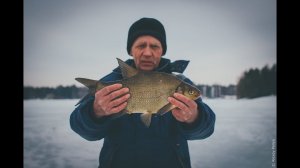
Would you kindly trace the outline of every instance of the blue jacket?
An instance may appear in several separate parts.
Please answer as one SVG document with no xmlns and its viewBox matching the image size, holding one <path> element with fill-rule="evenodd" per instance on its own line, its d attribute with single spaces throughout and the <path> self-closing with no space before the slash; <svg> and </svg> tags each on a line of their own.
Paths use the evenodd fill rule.
<svg viewBox="0 0 300 168">
<path fill-rule="evenodd" d="M 138 113 L 131 114 L 116 118 L 105 117 L 98 119 L 93 116 L 93 107 L 94 95 L 87 95 L 77 104 L 79 104 L 72 113 L 70 117 L 70 126 L 74 131 L 84 138 L 90 141 L 100 140 L 104 138 L 103 146 L 100 153 L 99 160 L 99 168 L 141 168 L 164 168 L 168 167 L 177 168 L 191 168 L 191 166 L 187 140 L 203 139 L 209 137 L 214 131 L 215 119 L 215 115 L 208 105 L 202 102 L 201 98 L 196 100 L 200 113 L 199 117 L 194 124 L 190 125 L 177 121 L 170 112 L 160 116 L 154 114 L 151 120 L 151 124 L 149 128 L 145 127 L 141 121 Z M 179 60 L 171 63 L 169 59 L 162 58 L 159 66 L 156 71 L 171 73 L 176 72 L 182 73 L 186 68 L 188 61 Z M 100 80 L 104 82 L 113 81 L 123 79 L 118 67 L 109 74 Z M 134 63 L 132 59 L 125 61 L 134 67 Z M 181 76 L 183 80 L 191 84 L 192 81 Z"/>
</svg>

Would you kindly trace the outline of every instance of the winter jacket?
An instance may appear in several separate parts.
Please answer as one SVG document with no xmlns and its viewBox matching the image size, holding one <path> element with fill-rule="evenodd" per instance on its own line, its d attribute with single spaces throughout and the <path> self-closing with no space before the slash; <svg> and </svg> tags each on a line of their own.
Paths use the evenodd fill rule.
<svg viewBox="0 0 300 168">
<path fill-rule="evenodd" d="M 72 129 L 82 137 L 90 141 L 104 139 L 103 145 L 99 157 L 99 168 L 141 168 L 164 168 L 168 167 L 177 168 L 191 168 L 190 158 L 187 140 L 203 139 L 208 137 L 214 132 L 215 118 L 214 112 L 200 98 L 196 100 L 200 114 L 197 120 L 192 124 L 181 123 L 174 118 L 171 111 L 161 116 L 157 115 L 152 115 L 151 124 L 149 128 L 144 125 L 140 119 L 140 113 L 129 114 L 118 118 L 104 117 L 100 118 L 95 118 L 93 114 L 93 107 L 94 95 L 87 95 L 77 104 L 79 104 L 70 115 L 70 125 Z M 180 60 L 171 63 L 169 59 L 162 58 L 158 67 L 155 71 L 170 73 L 175 72 L 183 73 L 189 61 Z M 122 79 L 122 76 L 119 67 L 99 81 L 105 82 L 118 80 Z M 125 62 L 135 68 L 134 61 L 130 59 Z M 182 75 L 180 77 L 186 82 L 193 84 L 190 80 Z"/>
</svg>

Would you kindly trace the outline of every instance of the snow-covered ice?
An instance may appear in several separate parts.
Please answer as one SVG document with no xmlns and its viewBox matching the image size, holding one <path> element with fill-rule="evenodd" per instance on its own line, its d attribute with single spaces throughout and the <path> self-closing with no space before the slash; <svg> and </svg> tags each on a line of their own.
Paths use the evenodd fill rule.
<svg viewBox="0 0 300 168">
<path fill-rule="evenodd" d="M 216 113 L 215 133 L 206 139 L 189 141 L 189 144 L 192 166 L 194 168 L 271 168 L 274 163 L 274 152 L 276 152 L 276 96 L 270 96 L 254 99 L 203 99 Z M 71 130 L 69 123 L 69 118 L 78 100 L 24 100 L 24 168 L 96 168 L 98 165 L 99 154 L 103 141 L 87 141 Z"/>
</svg>

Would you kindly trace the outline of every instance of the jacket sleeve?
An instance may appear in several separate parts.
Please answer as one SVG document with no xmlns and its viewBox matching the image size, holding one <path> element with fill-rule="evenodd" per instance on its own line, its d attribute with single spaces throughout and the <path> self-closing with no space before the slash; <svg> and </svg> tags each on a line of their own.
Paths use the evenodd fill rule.
<svg viewBox="0 0 300 168">
<path fill-rule="evenodd" d="M 105 117 L 100 119 L 97 118 L 93 116 L 94 111 L 93 110 L 93 106 L 94 96 L 86 96 L 70 115 L 70 125 L 72 130 L 87 140 L 92 141 L 99 140 L 105 137 L 110 123 L 110 119 Z"/>
<path fill-rule="evenodd" d="M 201 99 L 198 99 L 197 101 L 199 113 L 200 114 L 196 121 L 192 124 L 190 124 L 180 123 L 180 129 L 183 133 L 186 138 L 186 139 L 190 140 L 199 139 L 204 139 L 208 137 L 213 134 L 214 130 L 215 120 L 216 120 L 214 112 L 213 112 L 209 106 L 204 103 L 203 103 Z"/>
<path fill-rule="evenodd" d="M 215 122 L 216 118 L 215 114 L 209 106 L 203 102 L 201 98 L 198 98 L 198 99 L 194 101 L 197 103 L 198 107 L 199 114 L 198 117 L 194 123 L 190 124 L 183 123 L 179 123 L 179 128 L 187 140 L 204 139 L 208 137 L 213 134 L 214 130 Z M 186 82 L 194 85 L 192 81 L 187 78 L 184 78 L 185 83 Z"/>
</svg>

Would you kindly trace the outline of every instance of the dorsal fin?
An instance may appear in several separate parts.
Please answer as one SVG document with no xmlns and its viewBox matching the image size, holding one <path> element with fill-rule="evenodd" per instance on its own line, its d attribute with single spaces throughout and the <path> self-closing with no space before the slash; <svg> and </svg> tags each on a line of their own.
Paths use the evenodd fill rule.
<svg viewBox="0 0 300 168">
<path fill-rule="evenodd" d="M 134 68 L 130 66 L 123 61 L 121 59 L 117 58 L 119 66 L 121 70 L 123 78 L 128 78 L 134 76 L 138 73 L 138 72 L 139 71 Z"/>
</svg>

